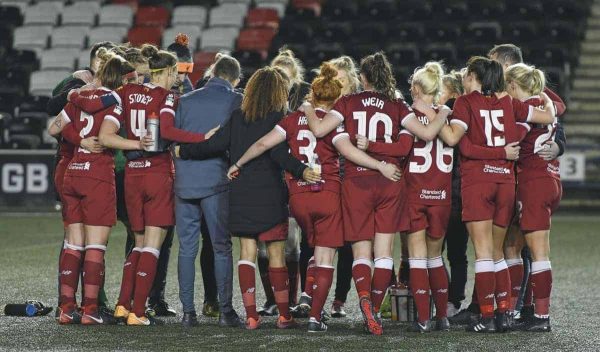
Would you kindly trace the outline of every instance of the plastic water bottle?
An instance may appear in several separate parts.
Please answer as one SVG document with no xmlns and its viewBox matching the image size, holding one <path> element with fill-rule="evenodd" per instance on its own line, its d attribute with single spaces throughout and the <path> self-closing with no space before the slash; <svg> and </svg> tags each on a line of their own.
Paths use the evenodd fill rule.
<svg viewBox="0 0 600 352">
<path fill-rule="evenodd" d="M 160 125 L 158 116 L 151 115 L 146 121 L 146 128 L 151 137 L 153 141 L 152 146 L 147 148 L 146 151 L 155 152 L 160 151 L 159 141 Z"/>
<path fill-rule="evenodd" d="M 23 304 L 9 304 L 5 305 L 4 310 L 4 314 L 8 316 L 28 316 L 28 317 L 45 315 L 52 311 L 52 307 L 47 307 L 42 303 L 38 301 L 31 300 Z"/>
<path fill-rule="evenodd" d="M 320 161 L 317 154 L 316 153 L 313 155 L 313 159 L 310 166 L 312 170 L 319 174 L 321 174 L 322 170 Z M 322 190 L 322 181 L 320 181 L 310 185 L 310 190 L 313 192 L 318 192 Z"/>
</svg>

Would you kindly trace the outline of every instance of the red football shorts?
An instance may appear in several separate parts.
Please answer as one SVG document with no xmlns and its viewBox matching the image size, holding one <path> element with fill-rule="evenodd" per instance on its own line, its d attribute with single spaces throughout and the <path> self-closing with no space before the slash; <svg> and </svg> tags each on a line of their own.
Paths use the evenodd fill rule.
<svg viewBox="0 0 600 352">
<path fill-rule="evenodd" d="M 63 206 L 66 224 L 82 223 L 86 225 L 101 226 L 114 226 L 116 222 L 116 192 L 114 184 L 96 179 L 85 177 L 76 177 L 68 176 L 64 178 L 63 191 Z"/>
<path fill-rule="evenodd" d="M 307 237 L 310 248 L 315 246 L 333 248 L 341 247 L 344 243 L 344 237 L 341 206 L 339 193 L 324 190 L 320 192 L 304 192 L 295 194 L 290 196 L 289 203 L 291 213 Z"/>
<path fill-rule="evenodd" d="M 400 220 L 400 227 L 399 232 L 404 233 L 409 232 L 410 228 L 410 218 L 408 213 L 408 209 L 409 205 L 408 198 L 406 195 L 408 190 L 407 187 L 406 180 L 407 179 L 403 178 L 397 182 L 401 183 L 401 192 L 400 201 L 401 205 Z"/>
<path fill-rule="evenodd" d="M 407 210 L 408 208 L 408 216 L 410 219 L 410 226 L 409 233 L 419 232 L 417 231 L 427 230 L 427 234 L 431 237 L 439 240 L 445 236 L 451 212 L 451 205 L 427 205 L 415 203 L 408 203 Z"/>
<path fill-rule="evenodd" d="M 342 184 L 342 206 L 345 240 L 351 242 L 374 239 L 375 233 L 394 233 L 399 232 L 401 227 L 402 203 L 400 199 L 403 188 L 402 183 L 390 181 L 380 174 L 345 178 Z"/>
<path fill-rule="evenodd" d="M 125 199 L 128 216 L 131 227 L 134 232 L 144 232 L 145 226 L 164 227 L 172 226 L 175 224 L 174 211 L 174 206 L 173 175 L 165 173 L 153 173 L 138 175 L 125 174 Z"/>
<path fill-rule="evenodd" d="M 71 159 L 66 158 L 62 157 L 56 165 L 54 173 L 54 186 L 57 193 L 62 204 L 62 217 L 65 228 L 68 225 L 65 220 L 66 216 L 65 207 L 62 193 L 63 193 L 64 176 L 69 163 Z"/>
<path fill-rule="evenodd" d="M 550 177 L 546 177 L 530 180 L 517 186 L 517 205 L 520 212 L 520 228 L 525 233 L 535 231 L 549 230 L 551 226 L 551 216 L 558 208 L 562 195 L 562 186 L 560 181 Z"/>
<path fill-rule="evenodd" d="M 515 184 L 509 183 L 487 183 L 467 184 L 463 183 L 461 192 L 462 196 L 462 219 L 464 222 L 492 220 L 494 225 L 506 228 L 510 223 L 513 215 L 515 204 Z"/>
<path fill-rule="evenodd" d="M 259 234 L 257 238 L 258 241 L 268 242 L 275 241 L 284 241 L 288 238 L 289 221 L 284 221 L 286 222 L 281 223 L 266 231 Z"/>
</svg>

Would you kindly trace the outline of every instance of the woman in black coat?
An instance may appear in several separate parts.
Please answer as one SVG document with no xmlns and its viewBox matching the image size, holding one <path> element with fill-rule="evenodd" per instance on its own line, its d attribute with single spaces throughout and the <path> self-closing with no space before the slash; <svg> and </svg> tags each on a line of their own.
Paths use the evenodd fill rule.
<svg viewBox="0 0 600 352">
<path fill-rule="evenodd" d="M 320 181 L 320 176 L 289 154 L 287 145 L 283 143 L 277 147 L 248 163 L 231 183 L 230 194 L 230 230 L 233 235 L 240 238 L 241 250 L 238 265 L 239 280 L 246 312 L 246 329 L 257 329 L 261 323 L 256 309 L 255 296 L 255 264 L 257 252 L 257 241 L 266 241 L 269 258 L 269 274 L 280 316 L 277 322 L 278 328 L 286 328 L 296 325 L 289 312 L 288 301 L 289 290 L 287 269 L 285 263 L 284 249 L 288 231 L 287 189 L 282 174 L 282 169 L 286 170 L 298 178 L 303 178 L 310 183 Z M 198 144 L 182 145 L 178 150 L 179 157 L 183 159 L 203 159 L 229 151 L 229 160 L 238 160 L 253 143 L 272 130 L 286 112 L 288 93 L 286 81 L 277 70 L 267 67 L 255 72 L 248 82 L 241 108 L 233 112 L 229 122 L 209 140 Z"/>
</svg>

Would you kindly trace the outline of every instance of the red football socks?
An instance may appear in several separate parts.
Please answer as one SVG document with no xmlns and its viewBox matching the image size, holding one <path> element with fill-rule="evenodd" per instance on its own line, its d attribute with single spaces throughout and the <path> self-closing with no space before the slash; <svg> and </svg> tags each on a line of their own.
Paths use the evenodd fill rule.
<svg viewBox="0 0 600 352">
<path fill-rule="evenodd" d="M 354 261 L 352 267 L 352 274 L 355 284 L 356 289 L 358 293 L 359 298 L 366 297 L 370 299 L 371 285 L 371 269 L 372 263 L 369 259 L 360 258 L 355 260 Z"/>
<path fill-rule="evenodd" d="M 310 317 L 316 319 L 317 321 L 321 321 L 321 314 L 329 292 L 333 279 L 334 267 L 322 265 L 315 268 L 315 273 L 314 288 L 313 292 L 311 309 L 310 313 Z"/>
<path fill-rule="evenodd" d="M 494 307 L 495 287 L 496 285 L 495 280 L 494 261 L 491 259 L 478 259 L 475 264 L 475 282 L 478 300 L 482 317 L 486 318 L 490 318 L 494 316 Z"/>
<path fill-rule="evenodd" d="M 255 290 L 255 272 L 256 268 L 255 264 L 249 261 L 244 260 L 240 260 L 238 263 L 238 268 L 239 282 L 242 295 L 243 304 L 246 311 L 246 318 L 252 318 L 258 321 L 259 317 L 256 307 Z"/>
<path fill-rule="evenodd" d="M 433 258 L 428 258 L 427 263 L 429 278 L 429 282 L 436 310 L 436 318 L 440 319 L 447 316 L 448 292 L 448 276 L 442 257 L 440 256 Z"/>
<path fill-rule="evenodd" d="M 123 268 L 123 274 L 119 298 L 117 304 L 123 306 L 128 310 L 131 310 L 131 302 L 133 298 L 133 294 L 135 287 L 136 275 L 138 263 L 141 253 L 142 249 L 138 247 L 135 247 L 126 259 Z"/>
<path fill-rule="evenodd" d="M 270 280 L 272 284 L 275 300 L 279 311 L 280 316 L 284 317 L 284 318 L 289 320 L 291 317 L 289 310 L 289 292 L 288 271 L 287 267 L 281 267 L 277 268 L 269 267 L 269 274 Z"/>
<path fill-rule="evenodd" d="M 81 265 L 83 257 L 83 252 L 84 248 L 66 243 L 66 247 L 64 250 L 59 264 L 60 276 L 60 300 L 61 304 L 76 304 L 76 300 L 75 295 L 78 287 Z"/>
<path fill-rule="evenodd" d="M 552 273 L 550 261 L 534 261 L 532 264 L 531 280 L 535 307 L 534 312 L 535 316 L 539 318 L 548 318 L 549 316 L 550 298 L 552 286 Z"/>
<path fill-rule="evenodd" d="M 495 279 L 495 294 L 497 309 L 498 313 L 504 313 L 510 308 L 511 290 L 511 284 L 510 277 L 507 265 L 504 259 L 503 259 L 494 263 Z"/>
<path fill-rule="evenodd" d="M 308 263 L 307 268 L 306 276 L 304 293 L 311 297 L 313 296 L 313 285 L 315 280 L 316 270 L 316 265 L 314 257 L 315 256 L 311 257 Z"/>
<path fill-rule="evenodd" d="M 375 312 L 379 312 L 381 305 L 392 280 L 393 272 L 393 259 L 390 257 L 381 257 L 374 260 L 374 271 L 371 286 L 371 298 Z"/>
<path fill-rule="evenodd" d="M 136 316 L 140 317 L 144 316 L 146 308 L 146 302 L 155 278 L 160 251 L 161 250 L 149 247 L 142 248 L 142 251 L 138 263 L 136 273 L 135 286 L 132 311 Z"/>
<path fill-rule="evenodd" d="M 102 286 L 105 268 L 104 265 L 104 255 L 107 247 L 103 245 L 87 245 L 85 248 L 85 254 L 83 270 L 84 276 L 83 275 L 84 295 L 83 303 L 85 314 L 92 314 L 97 309 L 98 301 L 98 294 L 99 290 Z"/>
<path fill-rule="evenodd" d="M 410 277 L 410 284 L 409 284 L 417 309 L 418 320 L 422 323 L 430 319 L 430 289 L 428 272 L 427 267 L 427 258 L 409 258 L 410 272 L 409 279 Z"/>
<path fill-rule="evenodd" d="M 515 311 L 521 289 L 521 284 L 523 279 L 524 273 L 523 260 L 519 258 L 517 259 L 506 259 L 506 264 L 507 262 L 510 277 L 511 287 L 511 291 L 510 310 Z"/>
</svg>

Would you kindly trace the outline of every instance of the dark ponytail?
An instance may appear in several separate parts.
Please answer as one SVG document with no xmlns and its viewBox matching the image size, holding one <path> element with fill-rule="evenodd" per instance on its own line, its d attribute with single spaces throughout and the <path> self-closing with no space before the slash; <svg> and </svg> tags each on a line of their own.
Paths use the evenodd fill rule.
<svg viewBox="0 0 600 352">
<path fill-rule="evenodd" d="M 177 65 L 177 57 L 173 54 L 169 52 L 161 50 L 152 45 L 146 44 L 141 47 L 141 52 L 144 57 L 148 58 L 148 62 L 151 73 L 157 73 L 163 70 Z"/>
<path fill-rule="evenodd" d="M 467 64 L 467 72 L 475 74 L 475 75 L 482 86 L 482 94 L 486 96 L 490 96 L 496 93 L 505 91 L 505 84 L 504 73 L 501 65 L 497 62 L 484 57 L 476 56 L 470 58 Z"/>
<path fill-rule="evenodd" d="M 396 95 L 396 83 L 391 66 L 387 58 L 383 52 L 378 52 L 361 59 L 360 71 L 365 77 L 368 83 L 378 92 L 384 95 L 389 100 L 393 101 L 397 100 Z"/>
</svg>

